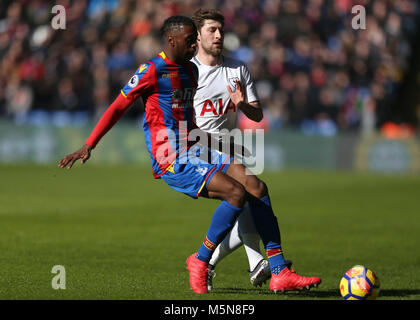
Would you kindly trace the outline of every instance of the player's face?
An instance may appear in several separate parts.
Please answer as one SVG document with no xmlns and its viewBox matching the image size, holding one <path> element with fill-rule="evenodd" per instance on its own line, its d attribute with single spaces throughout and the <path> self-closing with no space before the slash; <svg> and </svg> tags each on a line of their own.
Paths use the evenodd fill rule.
<svg viewBox="0 0 420 320">
<path fill-rule="evenodd" d="M 182 26 L 177 33 L 173 35 L 172 49 L 175 56 L 180 60 L 184 61 L 188 61 L 195 55 L 197 43 L 197 33 L 196 29 L 190 26 Z"/>
<path fill-rule="evenodd" d="M 198 35 L 197 42 L 200 50 L 202 50 L 206 53 L 213 56 L 219 56 L 222 52 L 223 48 L 224 34 L 223 26 L 220 22 L 213 20 L 205 20 L 204 24 L 200 30 Z"/>
</svg>

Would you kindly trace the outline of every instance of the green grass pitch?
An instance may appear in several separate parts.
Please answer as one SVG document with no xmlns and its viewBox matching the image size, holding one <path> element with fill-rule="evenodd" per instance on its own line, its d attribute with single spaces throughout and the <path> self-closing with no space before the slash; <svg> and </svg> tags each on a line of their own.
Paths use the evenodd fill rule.
<svg viewBox="0 0 420 320">
<path fill-rule="evenodd" d="M 420 206 L 419 201 L 420 179 L 419 175 L 379 175 L 344 172 L 292 170 L 277 173 L 267 172 L 261 176 L 269 188 L 274 209 L 279 222 L 286 259 L 293 259 L 296 272 L 306 275 L 320 276 L 323 282 L 319 288 L 306 292 L 277 295 L 270 293 L 267 284 L 260 288 L 254 288 L 249 284 L 248 265 L 244 249 L 240 248 L 218 265 L 214 291 L 207 295 L 196 295 L 189 288 L 185 258 L 199 248 L 218 202 L 206 199 L 194 200 L 172 190 L 161 180 L 153 180 L 151 169 L 132 166 L 102 166 L 89 164 L 82 166 L 78 163 L 70 172 L 54 166 L 36 166 L 30 165 L 0 166 L 0 249 L 1 255 L 0 278 L 0 299 L 221 299 L 225 300 L 286 299 L 341 299 L 338 287 L 342 274 L 353 265 L 362 264 L 372 269 L 381 280 L 381 292 L 378 299 L 420 299 Z M 51 285 L 54 275 L 50 272 L 54 265 L 64 265 L 66 273 L 66 290 L 54 290 Z"/>
</svg>

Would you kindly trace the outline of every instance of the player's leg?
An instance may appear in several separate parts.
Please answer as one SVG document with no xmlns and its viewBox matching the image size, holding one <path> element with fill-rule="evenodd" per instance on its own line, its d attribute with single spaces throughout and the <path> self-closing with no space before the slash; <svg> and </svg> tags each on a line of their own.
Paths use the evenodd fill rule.
<svg viewBox="0 0 420 320">
<path fill-rule="evenodd" d="M 213 253 L 208 266 L 209 271 L 208 275 L 207 286 L 209 291 L 213 289 L 213 279 L 216 275 L 215 269 L 217 264 L 224 259 L 224 258 L 242 245 L 242 241 L 239 236 L 238 229 L 238 219 L 241 217 L 242 213 L 241 213 L 235 223 L 232 229 L 225 237 L 222 242 L 218 245 Z"/>
<path fill-rule="evenodd" d="M 252 217 L 248 201 L 244 204 L 244 208 L 238 220 L 238 236 L 242 239 L 244 246 L 246 252 L 248 257 L 249 263 L 249 267 L 251 271 L 255 269 L 260 261 L 264 258 L 260 250 L 260 237 L 255 227 Z"/>
<path fill-rule="evenodd" d="M 209 269 L 213 271 L 218 263 L 243 244 L 248 258 L 250 274 L 250 282 L 255 286 L 261 286 L 271 275 L 271 273 L 268 262 L 264 258 L 260 250 L 260 237 L 254 225 L 248 202 L 246 202 L 243 210 L 232 229 L 215 250 L 209 262 Z M 209 291 L 212 287 L 212 279 L 215 275 L 215 272 L 211 272 L 209 278 Z"/>
<path fill-rule="evenodd" d="M 248 257 L 250 270 L 254 270 L 259 263 L 264 258 L 260 250 L 260 237 L 254 225 L 250 211 L 248 202 L 246 202 L 243 211 L 239 216 L 233 228 L 216 249 L 212 256 L 209 264 L 214 267 L 224 258 L 242 245 L 244 245 Z"/>
<path fill-rule="evenodd" d="M 253 219 L 250 210 L 248 202 L 246 202 L 243 209 L 231 231 L 229 233 L 217 247 L 214 252 L 209 263 L 208 290 L 212 290 L 213 286 L 213 279 L 216 275 L 215 268 L 217 264 L 243 244 L 247 255 L 249 263 L 250 281 L 253 286 L 262 286 L 271 276 L 271 272 L 269 264 L 262 254 L 260 248 L 260 243 L 261 239 L 255 227 Z M 287 266 L 290 268 L 292 264 L 291 260 L 286 260 Z"/>
<path fill-rule="evenodd" d="M 200 249 L 198 252 L 197 258 L 208 263 L 210 260 L 212 255 L 218 244 L 220 244 L 233 227 L 239 214 L 242 210 L 246 196 L 246 192 L 243 186 L 239 183 L 222 172 L 219 171 L 215 173 L 209 182 L 204 196 L 211 198 L 223 200 L 212 216 L 212 220 L 206 236 Z"/>
<path fill-rule="evenodd" d="M 283 255 L 281 247 L 280 232 L 278 226 L 277 219 L 273 212 L 265 183 L 249 172 L 242 164 L 232 163 L 227 170 L 226 174 L 232 177 L 243 185 L 248 193 L 249 197 L 248 201 L 250 206 L 251 212 L 256 228 L 262 239 L 270 264 L 271 271 L 276 274 L 286 267 L 286 262 Z"/>
<path fill-rule="evenodd" d="M 211 198 L 223 200 L 214 213 L 208 230 L 205 238 L 197 253 L 192 254 L 186 261 L 187 267 L 190 273 L 190 287 L 197 293 L 208 293 L 207 283 L 208 275 L 208 263 L 215 249 L 231 230 L 239 214 L 242 210 L 246 195 L 246 191 L 242 185 L 222 172 L 217 170 L 209 180 L 207 187 L 200 195 Z"/>
<path fill-rule="evenodd" d="M 256 229 L 252 216 L 250 207 L 248 201 L 247 201 L 241 214 L 238 219 L 239 229 L 238 227 L 239 235 L 243 242 L 244 248 L 246 252 L 248 258 L 250 270 L 250 281 L 252 285 L 256 286 L 260 286 L 268 280 L 271 276 L 271 272 L 270 267 L 268 261 L 264 259 L 260 249 L 260 242 L 261 238 Z"/>
<path fill-rule="evenodd" d="M 242 240 L 239 235 L 238 225 L 238 221 L 242 215 L 242 212 L 239 216 L 232 229 L 226 236 L 223 240 L 217 247 L 214 252 L 209 262 L 209 268 L 214 269 L 217 264 L 221 261 L 228 255 L 234 251 L 238 248 L 243 244 Z"/>
<path fill-rule="evenodd" d="M 211 246 L 217 242 L 211 240 L 216 238 L 215 233 L 222 229 L 217 221 L 221 218 L 215 215 L 218 214 L 218 210 L 216 210 L 208 233 L 198 253 L 197 258 L 203 261 L 210 262 L 210 271 L 208 274 L 207 289 L 212 290 L 212 278 L 214 275 L 214 266 L 224 257 L 235 249 L 242 243 L 238 233 L 237 228 L 233 228 L 230 232 L 216 248 L 212 253 L 213 246 Z M 229 201 L 230 188 L 234 190 L 236 188 L 243 191 L 243 200 L 245 199 L 246 191 L 240 183 L 221 172 L 217 172 L 210 182 L 206 190 L 202 195 L 206 197 L 220 199 L 224 201 Z M 260 285 L 269 278 L 270 274 L 266 267 L 267 262 L 261 263 L 265 261 L 261 253 L 254 265 L 259 266 L 258 270 L 252 268 L 251 276 L 253 281 L 250 282 L 257 285 Z M 259 237 L 254 227 L 253 231 L 255 236 L 251 245 L 254 249 L 254 256 L 259 253 Z M 246 228 L 246 224 L 253 223 L 249 217 L 247 221 L 242 222 L 242 228 L 246 231 L 250 231 L 250 228 Z M 211 260 L 207 259 L 210 254 L 211 256 Z M 232 240 L 233 245 L 229 244 Z"/>
<path fill-rule="evenodd" d="M 272 209 L 267 187 L 264 182 L 259 179 L 241 164 L 232 163 L 226 172 L 230 176 L 242 184 L 245 188 L 248 194 L 248 200 L 250 204 L 251 211 L 255 226 L 262 239 L 268 258 L 270 265 L 271 271 L 273 275 L 270 284 L 270 290 L 277 292 L 277 291 L 294 290 L 312 287 L 318 285 L 322 279 L 315 277 L 302 277 L 293 272 L 287 267 L 287 263 L 284 258 L 281 246 L 280 236 L 280 232 L 277 221 Z"/>
<path fill-rule="evenodd" d="M 233 227 L 236 220 L 241 211 L 245 201 L 246 195 L 246 190 L 241 184 L 224 173 L 229 167 L 231 158 L 229 155 L 210 149 L 198 144 L 190 148 L 188 152 L 183 152 L 180 156 L 161 177 L 170 187 L 177 191 L 181 192 L 194 198 L 201 196 L 223 200 L 213 214 L 210 226 L 203 242 L 197 253 L 190 256 L 187 260 L 187 268 L 190 272 L 190 284 L 192 289 L 198 293 L 207 293 L 207 287 L 208 264 L 213 252 L 217 246 L 230 231 Z"/>
</svg>

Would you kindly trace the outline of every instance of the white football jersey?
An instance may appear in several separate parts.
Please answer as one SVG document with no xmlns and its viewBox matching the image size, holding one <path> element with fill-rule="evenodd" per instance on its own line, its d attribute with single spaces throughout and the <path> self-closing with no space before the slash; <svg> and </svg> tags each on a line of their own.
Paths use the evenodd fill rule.
<svg viewBox="0 0 420 320">
<path fill-rule="evenodd" d="M 245 64 L 235 59 L 222 56 L 222 64 L 215 66 L 209 66 L 204 64 L 195 57 L 190 60 L 198 67 L 199 74 L 197 91 L 194 98 L 195 120 L 198 127 L 204 131 L 214 134 L 217 134 L 220 130 L 225 129 L 231 130 L 237 127 L 237 108 L 230 99 L 230 95 L 227 89 L 228 84 L 233 92 L 236 88 L 235 80 L 239 80 L 245 92 L 246 102 L 253 102 L 259 100 L 254 84 L 249 71 Z"/>
</svg>

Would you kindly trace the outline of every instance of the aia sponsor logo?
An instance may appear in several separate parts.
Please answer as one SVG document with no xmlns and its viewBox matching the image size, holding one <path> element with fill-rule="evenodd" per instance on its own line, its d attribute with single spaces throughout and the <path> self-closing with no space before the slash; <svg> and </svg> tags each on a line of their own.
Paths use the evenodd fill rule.
<svg viewBox="0 0 420 320">
<path fill-rule="evenodd" d="M 227 114 L 229 110 L 231 110 L 236 113 L 236 105 L 230 100 L 225 110 L 223 110 L 223 100 L 224 99 L 220 98 L 214 103 L 208 99 L 204 101 L 200 114 L 201 118 L 203 116 L 210 115 L 219 116 L 225 114 Z"/>
</svg>

